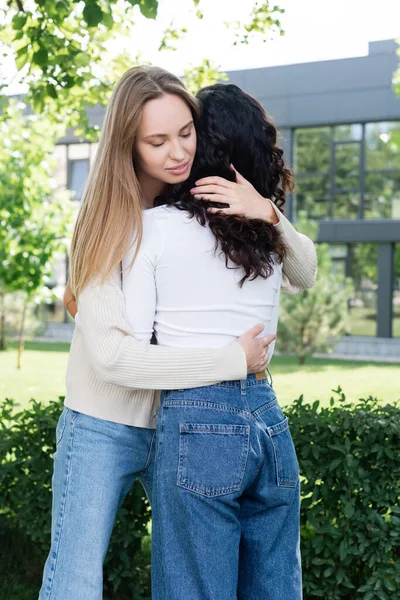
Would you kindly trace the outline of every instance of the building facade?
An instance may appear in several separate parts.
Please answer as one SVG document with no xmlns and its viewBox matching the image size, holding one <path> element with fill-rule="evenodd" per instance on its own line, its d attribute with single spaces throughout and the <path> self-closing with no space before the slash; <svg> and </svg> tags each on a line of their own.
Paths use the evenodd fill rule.
<svg viewBox="0 0 400 600">
<path fill-rule="evenodd" d="M 393 92 L 392 77 L 398 65 L 397 46 L 394 41 L 371 42 L 367 56 L 336 60 L 229 72 L 229 82 L 236 84 L 258 99 L 279 127 L 287 161 L 293 168 L 296 178 L 296 191 L 288 200 L 286 212 L 294 222 L 301 214 L 319 222 L 318 241 L 330 244 L 335 267 L 353 279 L 356 293 L 349 301 L 351 325 L 347 334 L 354 340 L 367 336 L 392 344 L 394 354 L 400 352 L 400 98 Z M 96 148 L 94 144 L 80 143 L 70 134 L 59 141 L 57 148 L 58 167 L 56 175 L 58 184 L 71 190 L 74 195 L 73 202 L 79 203 Z M 102 108 L 90 112 L 90 122 L 101 125 L 104 115 Z"/>
</svg>

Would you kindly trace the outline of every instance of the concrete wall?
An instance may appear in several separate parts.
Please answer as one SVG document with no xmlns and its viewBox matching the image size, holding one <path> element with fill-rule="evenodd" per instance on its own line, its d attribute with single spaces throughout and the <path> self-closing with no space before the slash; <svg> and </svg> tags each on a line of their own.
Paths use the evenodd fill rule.
<svg viewBox="0 0 400 600">
<path fill-rule="evenodd" d="M 281 129 L 327 124 L 392 120 L 400 119 L 400 99 L 394 92 L 392 86 L 392 77 L 399 63 L 399 58 L 396 54 L 397 45 L 393 40 L 369 43 L 369 56 L 344 59 L 230 72 L 230 82 L 238 85 L 259 99 L 276 121 Z"/>
</svg>

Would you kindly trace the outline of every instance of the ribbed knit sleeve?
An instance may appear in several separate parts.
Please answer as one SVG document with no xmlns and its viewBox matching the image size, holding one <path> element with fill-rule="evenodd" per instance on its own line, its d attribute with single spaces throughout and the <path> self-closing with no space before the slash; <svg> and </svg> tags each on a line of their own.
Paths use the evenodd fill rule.
<svg viewBox="0 0 400 600">
<path fill-rule="evenodd" d="M 93 281 L 82 292 L 78 300 L 77 327 L 81 328 L 87 353 L 92 366 L 101 381 L 123 387 L 138 389 L 183 389 L 215 384 L 220 381 L 243 379 L 247 376 L 246 354 L 237 342 L 223 348 L 204 349 L 176 348 L 162 347 L 139 341 L 134 338 L 126 315 L 124 298 L 121 288 L 119 271 L 116 270 L 105 282 Z"/>
<path fill-rule="evenodd" d="M 287 253 L 283 262 L 283 273 L 282 290 L 293 294 L 305 289 L 313 287 L 316 281 L 317 263 L 316 249 L 314 244 L 311 239 L 297 231 L 290 222 L 279 210 L 274 203 L 270 201 L 279 221 L 275 226 L 282 236 L 287 247 Z"/>
</svg>

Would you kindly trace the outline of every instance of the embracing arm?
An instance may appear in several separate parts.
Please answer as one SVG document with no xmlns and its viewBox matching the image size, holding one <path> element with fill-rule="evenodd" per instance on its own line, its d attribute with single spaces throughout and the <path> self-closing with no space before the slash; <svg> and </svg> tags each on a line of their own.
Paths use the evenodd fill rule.
<svg viewBox="0 0 400 600">
<path fill-rule="evenodd" d="M 282 290 L 288 293 L 294 294 L 304 289 L 312 288 L 316 282 L 317 262 L 316 248 L 311 239 L 297 231 L 286 217 L 282 214 L 274 203 L 270 200 L 268 200 L 275 213 L 278 220 L 274 225 L 281 235 L 287 248 L 287 252 L 283 262 L 283 269 Z"/>
<path fill-rule="evenodd" d="M 283 238 L 287 248 L 287 252 L 283 262 L 283 270 L 282 291 L 293 294 L 314 286 L 316 278 L 317 258 L 315 246 L 311 239 L 298 232 L 272 201 L 261 196 L 249 182 L 231 166 L 236 172 L 236 182 L 232 182 L 219 177 L 208 177 L 198 180 L 191 192 L 196 199 L 208 201 L 222 202 L 227 204 L 228 208 L 209 208 L 209 212 L 243 216 L 249 219 L 262 219 L 276 227 Z"/>
<path fill-rule="evenodd" d="M 220 349 L 210 349 L 166 348 L 150 345 L 148 341 L 139 341 L 134 337 L 126 315 L 124 298 L 121 288 L 119 268 L 104 282 L 92 282 L 82 292 L 78 300 L 77 326 L 81 329 L 89 359 L 97 375 L 102 381 L 123 387 L 146 389 L 171 389 L 196 387 L 213 384 L 222 380 L 242 379 L 247 376 L 246 353 L 237 342 Z"/>
</svg>

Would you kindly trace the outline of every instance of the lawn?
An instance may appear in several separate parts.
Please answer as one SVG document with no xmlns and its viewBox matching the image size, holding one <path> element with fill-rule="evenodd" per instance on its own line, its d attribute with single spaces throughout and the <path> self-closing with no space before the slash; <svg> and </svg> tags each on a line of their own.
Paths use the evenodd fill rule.
<svg viewBox="0 0 400 600">
<path fill-rule="evenodd" d="M 323 404 L 328 404 L 332 389 L 340 385 L 350 400 L 369 395 L 376 395 L 384 401 L 391 402 L 400 397 L 400 364 L 371 363 L 328 359 L 312 359 L 304 366 L 300 367 L 294 357 L 275 356 L 271 364 L 271 370 L 277 395 L 282 405 L 286 405 L 302 393 L 309 402 L 319 398 Z M 16 369 L 16 350 L 15 346 L 0 354 L 0 400 L 8 396 L 16 399 L 22 406 L 26 406 L 31 397 L 45 402 L 65 394 L 65 373 L 68 356 L 69 344 L 60 344 L 28 343 L 24 354 L 21 372 Z"/>
</svg>

